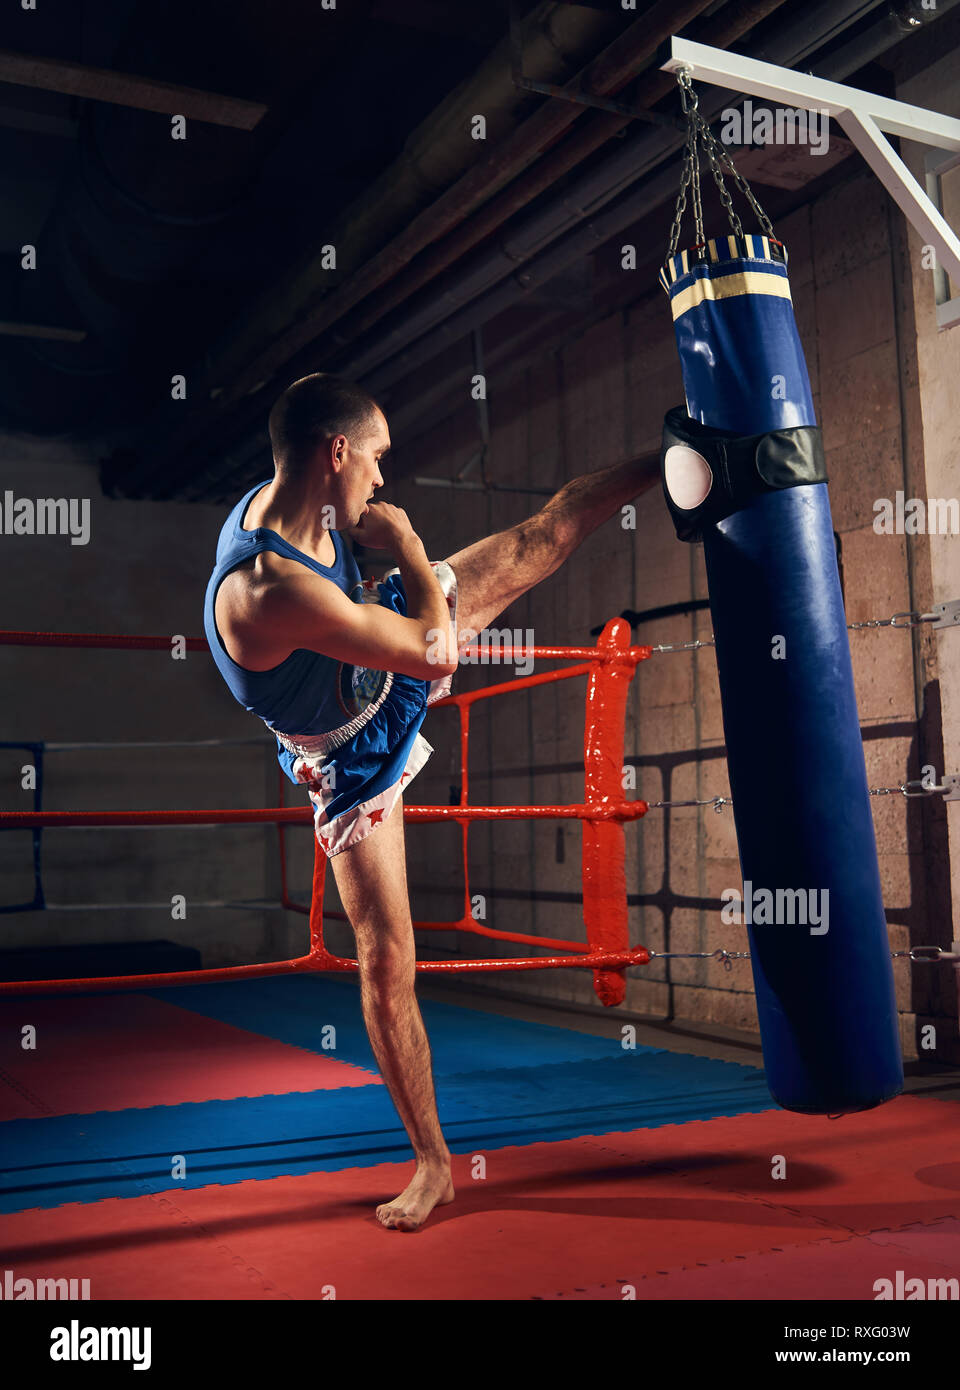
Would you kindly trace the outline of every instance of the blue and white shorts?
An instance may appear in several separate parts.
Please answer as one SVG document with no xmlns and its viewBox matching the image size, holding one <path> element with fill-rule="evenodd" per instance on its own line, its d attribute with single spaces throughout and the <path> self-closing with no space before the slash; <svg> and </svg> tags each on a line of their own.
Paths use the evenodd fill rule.
<svg viewBox="0 0 960 1390">
<path fill-rule="evenodd" d="M 360 842 L 389 816 L 399 796 L 435 750 L 419 732 L 428 707 L 451 693 L 452 674 L 431 682 L 399 673 L 381 672 L 345 664 L 341 668 L 340 704 L 345 713 L 353 715 L 345 724 L 324 734 L 290 736 L 274 731 L 281 747 L 291 755 L 290 774 L 306 787 L 313 806 L 316 837 L 329 859 Z M 408 603 L 399 570 L 394 568 L 380 580 L 364 580 L 361 602 L 379 603 L 405 616 Z M 452 621 L 456 624 L 457 578 L 447 561 L 431 563 L 445 596 Z"/>
</svg>

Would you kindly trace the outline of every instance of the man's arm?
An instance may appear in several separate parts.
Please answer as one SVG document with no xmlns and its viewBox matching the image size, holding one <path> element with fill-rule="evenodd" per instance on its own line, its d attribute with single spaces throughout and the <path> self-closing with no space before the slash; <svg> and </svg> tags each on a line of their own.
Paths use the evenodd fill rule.
<svg viewBox="0 0 960 1390">
<path fill-rule="evenodd" d="M 354 603 L 335 585 L 294 562 L 280 561 L 281 569 L 248 590 L 240 606 L 231 605 L 229 632 L 223 634 L 238 651 L 277 664 L 295 649 L 313 650 L 348 663 L 433 680 L 456 671 L 458 663 L 455 637 L 444 593 L 427 559 L 423 544 L 400 509 L 390 508 L 395 515 L 390 544 L 397 559 L 407 597 L 407 617 L 375 604 Z"/>
</svg>

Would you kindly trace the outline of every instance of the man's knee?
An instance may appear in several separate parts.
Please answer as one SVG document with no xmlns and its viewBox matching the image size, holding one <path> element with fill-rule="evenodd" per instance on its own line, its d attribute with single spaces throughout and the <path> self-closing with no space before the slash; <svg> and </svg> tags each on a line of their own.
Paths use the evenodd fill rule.
<svg viewBox="0 0 960 1390">
<path fill-rule="evenodd" d="M 549 505 L 518 526 L 519 568 L 526 561 L 542 569 L 552 572 L 562 564 L 570 550 L 574 539 L 573 521 L 557 509 L 552 509 Z"/>
<path fill-rule="evenodd" d="M 381 934 L 367 938 L 362 934 L 357 934 L 357 959 L 362 986 L 370 993 L 387 1002 L 413 989 L 415 978 L 415 949 L 411 934 L 409 940 L 393 938 Z"/>
</svg>

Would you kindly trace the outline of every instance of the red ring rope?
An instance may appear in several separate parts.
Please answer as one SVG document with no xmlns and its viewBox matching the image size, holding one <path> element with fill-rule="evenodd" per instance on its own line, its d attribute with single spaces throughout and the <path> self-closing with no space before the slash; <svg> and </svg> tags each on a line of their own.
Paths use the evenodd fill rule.
<svg viewBox="0 0 960 1390">
<path fill-rule="evenodd" d="M 650 961 L 646 948 L 629 946 L 624 858 L 623 824 L 646 814 L 647 802 L 624 800 L 621 785 L 626 699 L 638 663 L 652 656 L 652 648 L 629 646 L 629 625 L 617 617 L 606 624 L 595 647 L 556 647 L 498 648 L 498 661 L 529 657 L 581 662 L 572 668 L 541 673 L 445 698 L 436 704 L 457 706 L 460 720 L 461 805 L 404 807 L 404 821 L 457 823 L 461 826 L 465 909 L 462 918 L 452 922 L 413 922 L 416 929 L 462 932 L 519 944 L 570 952 L 545 957 L 417 962 L 417 971 L 439 973 L 567 968 L 592 969 L 597 995 L 606 1006 L 623 1002 L 626 968 Z M 581 675 L 588 676 L 584 745 L 585 791 L 583 803 L 563 806 L 472 806 L 467 804 L 469 720 L 475 702 Z M 469 826 L 476 819 L 505 820 L 522 818 L 583 820 L 583 910 L 588 942 L 565 941 L 496 930 L 472 918 L 467 848 Z M 357 970 L 357 961 L 332 955 L 323 942 L 323 889 L 327 859 L 319 844 L 315 843 L 313 890 L 310 909 L 311 952 L 295 960 L 207 970 L 80 980 L 0 982 L 0 995 L 118 990 L 284 974 L 307 970 Z M 312 822 L 310 807 L 125 811 L 60 811 L 0 812 L 0 828 L 253 823 L 275 823 L 281 840 L 282 903 L 294 910 L 307 910 L 288 899 L 283 834 L 287 826 Z M 208 650 L 205 639 L 107 634 L 70 634 L 0 631 L 0 645 L 84 647 L 102 649 L 169 650 L 173 641 L 182 641 L 188 651 Z M 480 649 L 468 646 L 461 655 L 476 655 Z"/>
</svg>

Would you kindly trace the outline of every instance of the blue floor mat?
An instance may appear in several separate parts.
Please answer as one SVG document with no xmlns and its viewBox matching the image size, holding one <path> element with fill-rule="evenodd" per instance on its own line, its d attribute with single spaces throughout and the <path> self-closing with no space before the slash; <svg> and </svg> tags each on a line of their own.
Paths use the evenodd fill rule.
<svg viewBox="0 0 960 1390">
<path fill-rule="evenodd" d="M 228 1183 L 410 1160 L 411 1150 L 385 1087 L 371 1086 L 6 1122 L 0 1130 L 4 1165 L 0 1171 L 0 1209 L 7 1212 Z M 437 1086 L 440 1119 L 451 1151 L 462 1153 L 773 1110 L 762 1072 L 752 1067 L 664 1051 L 622 1052 L 618 1056 L 445 1074 Z M 186 1179 L 175 1180 L 169 1175 L 174 1154 L 186 1160 Z M 455 1010 L 461 1028 L 486 1016 Z"/>
<path fill-rule="evenodd" d="M 318 975 L 298 975 L 218 984 L 185 986 L 148 991 L 155 998 L 264 1036 L 371 1070 L 378 1070 L 363 1025 L 358 989 L 351 982 Z M 605 1059 L 624 1055 L 619 1038 L 606 1039 L 560 1027 L 525 1021 L 424 999 L 419 1000 L 431 1047 L 436 1077 L 468 1071 L 535 1066 L 563 1061 Z M 331 1024 L 336 1028 L 336 1050 L 327 1052 L 321 1045 L 323 1026 Z M 637 1046 L 635 1053 L 660 1053 L 663 1049 Z"/>
</svg>

